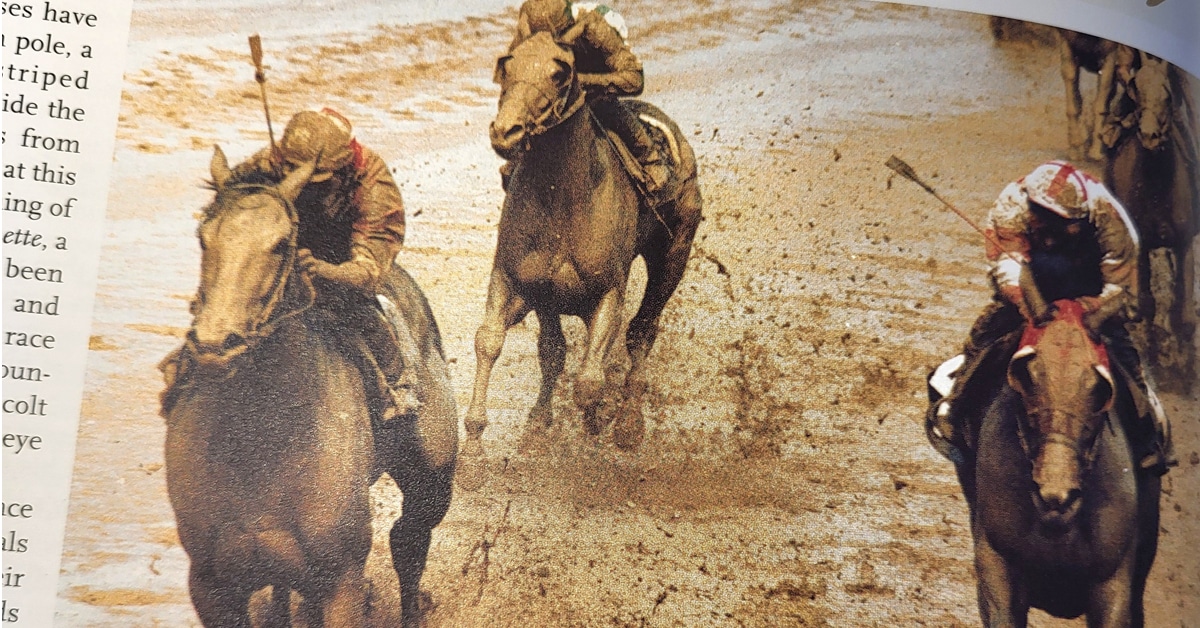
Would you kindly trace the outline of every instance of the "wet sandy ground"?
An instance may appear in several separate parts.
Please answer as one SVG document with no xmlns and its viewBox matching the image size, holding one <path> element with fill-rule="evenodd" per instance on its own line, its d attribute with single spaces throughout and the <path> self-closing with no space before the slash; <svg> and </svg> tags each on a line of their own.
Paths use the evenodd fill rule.
<svg viewBox="0 0 1200 628">
<path fill-rule="evenodd" d="M 1024 45 L 994 46 L 983 17 L 882 4 L 710 0 L 674 5 L 636 1 L 620 3 L 649 76 L 646 98 L 673 115 L 696 147 L 706 208 L 689 271 L 666 313 L 652 360 L 647 440 L 633 455 L 584 436 L 569 396 L 583 325 L 570 321 L 568 371 L 556 400 L 558 423 L 547 434 L 528 434 L 523 419 L 537 392 L 536 321 L 513 328 L 493 377 L 487 448 L 496 473 L 478 492 L 457 491 L 450 512 L 435 534 L 424 586 L 434 597 L 430 626 L 521 625 L 779 626 L 978 625 L 970 537 L 952 467 L 928 446 L 921 428 L 926 371 L 956 351 L 988 293 L 977 235 L 913 185 L 893 178 L 882 162 L 897 152 L 964 209 L 981 218 L 1003 184 L 1042 160 L 1065 156 L 1063 102 L 1055 49 Z M 266 142 L 257 87 L 239 44 L 148 55 L 145 64 L 128 72 L 63 565 L 59 623 L 94 626 L 198 626 L 186 592 L 187 557 L 178 544 L 165 490 L 156 362 L 180 341 L 197 270 L 193 215 L 209 198 L 201 186 L 216 141 L 236 160 Z M 312 104 L 332 104 L 356 121 L 358 137 L 393 164 L 408 205 L 410 236 L 400 259 L 426 290 L 442 328 L 460 408 L 466 409 L 474 366 L 473 335 L 481 317 L 502 194 L 485 131 L 497 96 L 490 66 L 509 41 L 512 11 L 448 22 L 266 40 L 275 120 Z M 1200 494 L 1200 400 L 1167 395 L 1182 463 L 1166 480 L 1160 548 L 1147 596 L 1149 626 L 1200 626 L 1200 557 L 1194 550 Z M 372 626 L 394 625 L 398 610 L 385 533 L 400 509 L 400 495 L 386 479 L 374 491 L 377 537 L 370 565 Z M 154 15 L 135 19 L 135 40 L 153 41 Z M 1034 626 L 1075 625 L 1034 614 Z"/>
</svg>

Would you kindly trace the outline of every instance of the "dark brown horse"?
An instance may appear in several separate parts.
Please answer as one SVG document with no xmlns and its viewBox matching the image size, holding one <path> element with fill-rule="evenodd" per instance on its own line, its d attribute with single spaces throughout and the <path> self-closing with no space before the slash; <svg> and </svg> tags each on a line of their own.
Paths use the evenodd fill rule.
<svg viewBox="0 0 1200 628">
<path fill-rule="evenodd" d="M 595 435 L 604 427 L 595 410 L 605 391 L 604 365 L 619 331 L 631 264 L 639 254 L 646 262 L 648 281 L 640 309 L 629 324 L 625 341 L 631 361 L 613 439 L 620 448 L 637 448 L 645 431 L 640 402 L 646 389 L 646 359 L 658 332 L 658 318 L 683 275 L 702 210 L 694 154 L 677 126 L 651 105 L 632 101 L 625 103 L 657 130 L 674 171 L 662 204 L 656 208 L 646 206 L 613 141 L 590 112 L 576 75 L 572 51 L 543 32 L 525 41 L 497 64 L 497 76 L 502 88 L 498 113 L 491 126 L 491 142 L 498 155 L 516 160 L 502 213 L 484 320 L 476 335 L 477 368 L 472 399 L 466 417 L 467 447 L 481 453 L 480 438 L 487 423 L 486 408 L 490 372 L 501 351 L 507 330 L 534 310 L 540 323 L 539 356 L 542 374 L 541 390 L 529 418 L 543 425 L 552 421 L 551 399 L 557 379 L 563 369 L 566 347 L 559 317 L 565 314 L 583 317 L 588 329 L 586 352 L 574 385 L 575 404 L 584 410 L 586 429 Z"/>
<path fill-rule="evenodd" d="M 1159 485 L 1158 474 L 1139 472 L 1126 435 L 1126 420 L 1137 414 L 1126 386 L 1107 366 L 1106 352 L 1095 344 L 1081 324 L 1082 309 L 1064 300 L 1055 319 L 1043 328 L 1027 329 L 1020 348 L 1008 363 L 1006 379 L 987 394 L 954 402 L 968 422 L 967 446 L 955 463 L 971 514 L 980 615 L 986 628 L 1024 627 L 1031 606 L 1059 617 L 1087 616 L 1088 626 L 1103 628 L 1144 626 L 1142 594 L 1157 549 Z"/>
<path fill-rule="evenodd" d="M 292 203 L 313 172 L 311 165 L 298 169 L 277 186 L 236 182 L 219 148 L 211 161 L 216 197 L 197 230 L 203 254 L 193 324 L 177 360 L 173 386 L 164 393 L 166 481 L 182 544 L 191 559 L 189 586 L 195 610 L 206 627 L 250 627 L 248 602 L 255 590 L 272 586 L 272 625 L 290 625 L 290 590 L 303 596 L 301 607 L 309 626 L 363 626 L 365 607 L 364 565 L 371 546 L 372 527 L 368 488 L 385 471 L 404 492 L 403 514 L 391 529 L 391 553 L 400 584 L 404 626 L 419 623 L 418 590 L 433 529 L 448 509 L 457 443 L 456 413 L 436 324 L 417 284 L 394 266 L 383 290 L 419 342 L 421 359 L 417 369 L 422 407 L 419 415 L 373 424 L 372 396 L 358 362 L 349 355 L 352 333 L 339 329 L 336 318 L 316 305 L 312 282 L 295 266 L 298 224 Z"/>
<path fill-rule="evenodd" d="M 1139 282 L 1139 313 L 1146 322 L 1149 357 L 1164 384 L 1188 387 L 1194 381 L 1195 355 L 1193 340 L 1197 319 L 1193 269 L 1195 237 L 1200 230 L 1200 161 L 1195 115 L 1184 73 L 1161 59 L 1139 52 L 1132 80 L 1124 89 L 1131 102 L 1130 112 L 1122 119 L 1123 132 L 1106 154 L 1105 184 L 1127 209 L 1140 235 Z"/>
</svg>

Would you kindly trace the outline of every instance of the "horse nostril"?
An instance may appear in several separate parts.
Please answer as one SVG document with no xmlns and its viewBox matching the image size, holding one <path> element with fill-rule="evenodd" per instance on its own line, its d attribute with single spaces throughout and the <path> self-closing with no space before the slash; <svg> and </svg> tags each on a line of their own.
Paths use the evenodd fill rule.
<svg viewBox="0 0 1200 628">
<path fill-rule="evenodd" d="M 1053 489 L 1043 488 L 1039 491 L 1042 501 L 1048 509 L 1058 512 L 1065 512 L 1071 508 L 1076 501 L 1081 497 L 1081 491 L 1077 488 L 1066 489 L 1060 488 Z"/>
<path fill-rule="evenodd" d="M 222 344 L 222 350 L 227 351 L 233 350 L 245 344 L 245 340 L 239 335 L 234 333 L 230 333 L 225 338 Z"/>
</svg>

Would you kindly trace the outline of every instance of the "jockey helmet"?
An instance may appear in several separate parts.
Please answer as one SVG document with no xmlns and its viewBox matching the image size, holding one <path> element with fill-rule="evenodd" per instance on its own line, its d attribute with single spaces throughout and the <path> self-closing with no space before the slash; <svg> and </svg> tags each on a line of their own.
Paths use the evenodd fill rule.
<svg viewBox="0 0 1200 628">
<path fill-rule="evenodd" d="M 348 165 L 353 157 L 353 138 L 349 121 L 342 115 L 331 109 L 326 108 L 319 111 L 304 111 L 297 114 L 288 122 L 279 145 L 279 149 L 285 170 L 290 171 L 301 165 L 319 159 L 310 182 L 320 182 L 330 179 L 334 172 Z"/>
<path fill-rule="evenodd" d="M 1077 219 L 1085 215 L 1084 205 L 1089 198 L 1085 181 L 1090 176 L 1068 163 L 1061 161 L 1052 161 L 1041 164 L 1022 180 L 1027 195 L 1030 201 L 1064 218 Z"/>
<path fill-rule="evenodd" d="M 566 0 L 527 0 L 524 6 L 529 28 L 532 33 L 543 32 L 549 32 L 556 36 L 560 35 L 570 27 L 574 21 L 570 5 Z"/>
</svg>

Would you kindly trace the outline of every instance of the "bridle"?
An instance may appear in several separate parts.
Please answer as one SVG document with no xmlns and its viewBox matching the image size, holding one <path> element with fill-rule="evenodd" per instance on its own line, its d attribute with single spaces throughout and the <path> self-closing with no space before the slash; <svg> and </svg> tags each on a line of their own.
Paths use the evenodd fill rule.
<svg viewBox="0 0 1200 628">
<path fill-rule="evenodd" d="M 528 150 L 530 140 L 534 137 L 541 135 L 568 120 L 583 107 L 586 101 L 586 94 L 579 85 L 574 66 L 571 65 L 569 78 L 558 92 L 553 94 L 548 93 L 540 83 L 521 78 L 510 80 L 504 79 L 503 91 L 507 92 L 510 87 L 517 85 L 528 85 L 548 100 L 552 105 L 541 112 L 530 111 L 530 103 L 524 103 L 526 116 L 530 121 L 524 141 L 523 149 Z M 511 54 L 498 60 L 497 65 L 502 67 L 513 58 Z"/>
<path fill-rule="evenodd" d="M 220 357 L 225 360 L 231 360 L 250 351 L 260 342 L 271 335 L 286 321 L 302 314 L 314 305 L 316 294 L 311 282 L 305 274 L 298 271 L 296 262 L 298 253 L 299 215 L 293 203 L 281 195 L 274 186 L 249 183 L 240 183 L 221 188 L 213 207 L 220 207 L 226 195 L 241 197 L 262 194 L 270 195 L 285 208 L 290 222 L 287 251 L 284 259 L 279 265 L 262 307 L 250 322 L 247 332 L 242 335 L 244 343 L 230 351 L 223 351 Z M 284 301 L 290 285 L 294 284 L 294 277 L 299 280 L 303 295 L 300 303 L 281 312 L 276 312 Z M 193 327 L 185 337 L 183 350 L 186 355 L 197 356 L 202 353 L 201 348 L 197 345 Z M 205 216 L 205 223 L 216 218 L 215 214 Z"/>
</svg>

